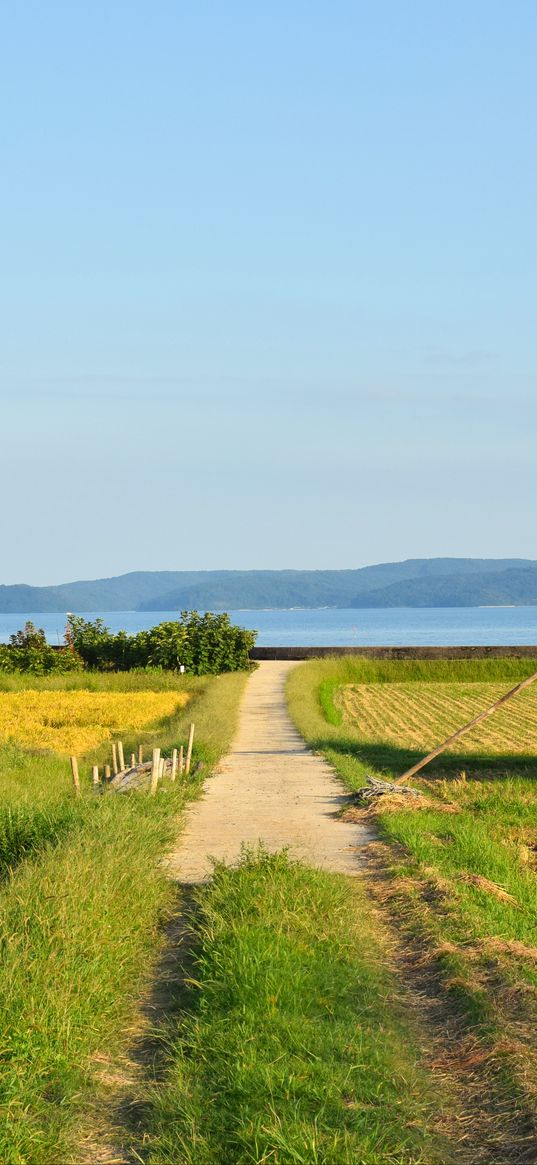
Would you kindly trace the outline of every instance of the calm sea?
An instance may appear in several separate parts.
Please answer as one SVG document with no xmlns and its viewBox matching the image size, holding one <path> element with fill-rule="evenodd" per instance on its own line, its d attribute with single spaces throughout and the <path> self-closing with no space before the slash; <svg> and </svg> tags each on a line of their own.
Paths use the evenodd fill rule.
<svg viewBox="0 0 537 1165">
<path fill-rule="evenodd" d="M 510 645 L 537 644 L 537 606 L 491 608 L 445 608 L 341 609 L 243 610 L 230 612 L 232 622 L 258 631 L 257 643 L 261 646 L 284 645 L 342 646 L 365 645 Z M 51 643 L 62 643 L 65 618 L 62 614 L 0 614 L 0 641 L 5 641 L 29 619 L 37 626 L 44 629 Z M 146 629 L 162 621 L 177 618 L 177 612 L 152 612 L 117 611 L 87 614 L 86 618 L 93 619 L 100 615 L 112 630 L 124 629 L 130 632 Z"/>
</svg>

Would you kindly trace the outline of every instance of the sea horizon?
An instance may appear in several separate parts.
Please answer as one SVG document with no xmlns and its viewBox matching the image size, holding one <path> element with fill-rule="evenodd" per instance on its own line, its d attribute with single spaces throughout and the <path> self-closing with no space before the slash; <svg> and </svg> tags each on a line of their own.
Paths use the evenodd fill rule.
<svg viewBox="0 0 537 1165">
<path fill-rule="evenodd" d="M 537 606 L 507 606 L 396 608 L 290 608 L 236 609 L 228 611 L 231 621 L 258 632 L 256 646 L 317 646 L 321 647 L 390 646 L 506 646 L 537 645 Z M 0 642 L 5 642 L 29 620 L 44 630 L 49 642 L 57 645 L 63 642 L 67 613 L 55 612 L 0 613 Z M 101 618 L 112 631 L 126 630 L 129 634 L 148 629 L 156 624 L 178 618 L 178 611 L 139 611 L 126 609 L 121 611 L 75 612 L 91 620 Z"/>
</svg>

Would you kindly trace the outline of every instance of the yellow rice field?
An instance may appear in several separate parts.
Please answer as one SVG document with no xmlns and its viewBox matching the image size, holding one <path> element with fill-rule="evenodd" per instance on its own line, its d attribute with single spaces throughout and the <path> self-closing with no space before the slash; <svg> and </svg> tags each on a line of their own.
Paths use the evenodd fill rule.
<svg viewBox="0 0 537 1165">
<path fill-rule="evenodd" d="M 158 692 L 146 691 L 113 692 L 67 691 L 27 691 L 0 693 L 0 742 L 14 741 L 27 747 L 49 750 L 62 754 L 76 753 L 80 755 L 118 734 L 138 730 L 170 715 L 188 702 L 189 694 L 170 691 Z"/>
<path fill-rule="evenodd" d="M 509 685 L 498 683 L 411 682 L 406 684 L 382 683 L 343 686 L 339 691 L 337 701 L 346 724 L 353 727 L 364 742 L 428 751 L 500 697 Z M 492 755 L 537 755 L 537 685 L 523 692 L 452 746 L 456 750 L 471 754 Z"/>
</svg>

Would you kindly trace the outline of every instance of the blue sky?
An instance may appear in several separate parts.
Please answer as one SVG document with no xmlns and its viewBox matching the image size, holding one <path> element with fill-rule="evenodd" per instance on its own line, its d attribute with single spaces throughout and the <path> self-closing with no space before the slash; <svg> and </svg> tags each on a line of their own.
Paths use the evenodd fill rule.
<svg viewBox="0 0 537 1165">
<path fill-rule="evenodd" d="M 447 6 L 412 0 L 247 3 L 179 2 L 5 3 L 0 14 L 2 212 L 0 390 L 2 422 L 2 582 L 46 583 L 146 569 L 357 566 L 376 561 L 437 554 L 536 557 L 533 514 L 537 482 L 535 440 L 537 416 L 535 66 L 537 8 L 532 0 L 456 0 Z"/>
</svg>

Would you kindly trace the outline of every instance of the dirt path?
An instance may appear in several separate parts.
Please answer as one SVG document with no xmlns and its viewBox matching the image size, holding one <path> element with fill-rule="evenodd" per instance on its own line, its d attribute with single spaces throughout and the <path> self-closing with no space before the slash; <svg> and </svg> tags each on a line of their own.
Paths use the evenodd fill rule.
<svg viewBox="0 0 537 1165">
<path fill-rule="evenodd" d="M 371 838 L 365 826 L 339 822 L 336 816 L 346 794 L 344 787 L 324 760 L 310 752 L 294 727 L 287 712 L 284 689 L 287 676 L 294 662 L 269 661 L 261 663 L 248 682 L 241 707 L 238 732 L 231 751 L 205 785 L 202 798 L 189 807 L 178 847 L 169 859 L 170 873 L 184 884 L 204 881 L 211 873 L 211 857 L 233 864 L 238 859 L 242 843 L 256 844 L 260 839 L 271 851 L 288 847 L 290 855 L 316 866 L 351 875 L 359 872 L 360 847 Z"/>
<path fill-rule="evenodd" d="M 256 844 L 261 839 L 270 851 L 288 847 L 291 855 L 314 865 L 353 876 L 362 868 L 360 848 L 372 838 L 365 825 L 340 822 L 336 815 L 349 794 L 324 760 L 310 752 L 289 719 L 285 698 L 285 681 L 293 662 L 263 662 L 248 680 L 241 707 L 238 731 L 231 751 L 205 784 L 201 798 L 189 805 L 177 848 L 168 858 L 169 874 L 180 882 L 178 912 L 170 926 L 169 939 L 148 996 L 140 1005 L 139 1030 L 134 1035 L 130 1056 L 103 1058 L 102 1077 L 109 1089 L 108 1103 L 92 1113 L 80 1149 L 80 1162 L 95 1165 L 130 1165 L 142 1158 L 121 1146 L 123 1142 L 142 1135 L 147 1077 L 158 1079 L 159 1063 L 152 1063 L 152 1038 L 162 1022 L 177 1005 L 176 996 L 185 975 L 185 932 L 182 911 L 190 896 L 186 887 L 211 877 L 213 857 L 233 863 L 239 859 L 242 843 Z"/>
<path fill-rule="evenodd" d="M 337 821 L 338 809 L 345 799 L 345 789 L 324 760 L 309 751 L 289 720 L 285 699 L 285 682 L 292 662 L 264 662 L 248 681 L 241 709 L 238 731 L 232 749 L 213 776 L 206 781 L 202 797 L 190 805 L 178 847 L 169 859 L 170 875 L 177 879 L 177 908 L 153 982 L 140 1007 L 129 1056 L 102 1056 L 101 1079 L 107 1087 L 107 1099 L 92 1110 L 77 1160 L 86 1165 L 134 1165 L 144 1159 L 136 1149 L 147 1144 L 147 1089 L 165 1074 L 170 1015 L 179 1023 L 185 1004 L 182 992 L 191 972 L 191 933 L 186 918 L 195 901 L 195 891 L 187 888 L 211 876 L 211 856 L 233 863 L 238 859 L 242 843 L 262 841 L 272 851 L 287 846 L 293 856 L 329 870 L 354 875 L 367 868 L 377 911 L 379 931 L 384 933 L 387 954 L 398 981 L 398 1006 L 403 1002 L 425 1065 L 444 1100 L 436 1128 L 449 1149 L 449 1159 L 464 1165 L 531 1165 L 534 1136 L 531 1118 L 506 1106 L 500 1066 L 499 1075 L 453 998 L 446 995 L 433 956 L 402 929 L 400 916 L 392 910 L 385 849 L 379 842 L 371 848 L 372 835 L 366 825 Z"/>
</svg>

